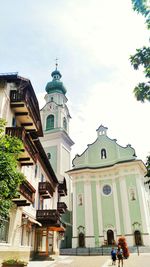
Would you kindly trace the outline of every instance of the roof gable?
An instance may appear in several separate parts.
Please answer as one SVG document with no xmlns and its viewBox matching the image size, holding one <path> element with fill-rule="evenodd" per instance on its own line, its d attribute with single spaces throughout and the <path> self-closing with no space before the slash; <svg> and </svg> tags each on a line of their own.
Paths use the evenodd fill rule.
<svg viewBox="0 0 150 267">
<path fill-rule="evenodd" d="M 94 143 L 88 145 L 87 149 L 80 155 L 76 155 L 74 159 L 73 160 L 73 164 L 74 168 L 82 168 L 87 167 L 96 168 L 101 167 L 108 166 L 121 162 L 129 161 L 134 160 L 136 159 L 135 150 L 129 145 L 125 146 L 127 147 L 123 147 L 118 144 L 117 145 L 116 139 L 111 139 L 106 135 L 106 131 L 104 134 L 99 134 L 99 130 L 98 132 L 98 137 Z"/>
</svg>

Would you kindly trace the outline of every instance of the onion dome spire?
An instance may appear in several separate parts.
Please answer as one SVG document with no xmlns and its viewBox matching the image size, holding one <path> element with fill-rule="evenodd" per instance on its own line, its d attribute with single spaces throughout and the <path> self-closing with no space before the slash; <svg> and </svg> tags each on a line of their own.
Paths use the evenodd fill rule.
<svg viewBox="0 0 150 267">
<path fill-rule="evenodd" d="M 56 59 L 56 69 L 51 73 L 52 79 L 53 77 L 52 81 L 48 82 L 45 89 L 48 94 L 58 92 L 56 93 L 61 93 L 65 95 L 66 93 L 66 89 L 63 84 L 60 80 L 62 76 L 59 70 L 57 69 L 58 65 L 57 60 L 59 59 Z"/>
</svg>

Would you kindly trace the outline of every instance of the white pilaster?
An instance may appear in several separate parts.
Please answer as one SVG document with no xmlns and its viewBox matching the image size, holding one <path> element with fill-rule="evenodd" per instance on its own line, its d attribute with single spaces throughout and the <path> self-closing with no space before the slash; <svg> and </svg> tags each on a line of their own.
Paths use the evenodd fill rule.
<svg viewBox="0 0 150 267">
<path fill-rule="evenodd" d="M 76 210 L 77 206 L 76 208 L 77 203 L 76 198 L 77 200 L 76 191 L 76 184 L 73 180 L 73 186 L 72 184 L 73 190 L 73 237 L 76 237 L 77 235 L 77 230 L 76 215 L 77 217 L 76 213 Z"/>
<path fill-rule="evenodd" d="M 119 214 L 118 199 L 116 185 L 116 180 L 113 179 L 112 182 L 113 192 L 114 206 L 115 215 L 116 225 L 117 234 L 121 235 L 119 234 L 121 234 L 120 227 L 120 219 Z"/>
<path fill-rule="evenodd" d="M 125 177 L 121 177 L 120 182 L 120 188 L 121 196 L 121 200 L 123 215 L 123 221 L 125 232 L 125 234 L 131 234 L 132 232 L 131 225 L 130 214 L 129 209 L 128 196 L 126 184 L 125 179 Z"/>
<path fill-rule="evenodd" d="M 142 223 L 143 232 L 149 232 L 150 230 L 150 223 L 148 217 L 148 211 L 146 205 L 147 205 L 143 190 L 143 186 L 142 184 L 140 175 L 136 177 L 136 182 L 138 194 L 139 202 L 140 206 L 140 210 Z"/>
<path fill-rule="evenodd" d="M 102 210 L 101 200 L 100 185 L 98 180 L 96 183 L 96 191 L 97 205 L 97 209 L 98 221 L 99 231 L 99 235 L 102 236 L 103 234 L 103 225 Z"/>
<path fill-rule="evenodd" d="M 85 226 L 86 236 L 94 236 L 93 225 L 93 213 L 92 204 L 91 187 L 91 183 L 88 181 L 87 180 L 84 184 L 84 189 L 85 199 L 84 203 L 85 207 Z"/>
</svg>

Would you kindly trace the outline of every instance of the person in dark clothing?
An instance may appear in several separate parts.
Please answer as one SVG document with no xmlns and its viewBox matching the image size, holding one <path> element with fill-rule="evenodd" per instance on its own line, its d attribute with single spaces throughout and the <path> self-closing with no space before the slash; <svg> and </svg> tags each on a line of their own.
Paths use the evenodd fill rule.
<svg viewBox="0 0 150 267">
<path fill-rule="evenodd" d="M 116 251 L 113 247 L 111 251 L 112 265 L 116 265 Z"/>
<path fill-rule="evenodd" d="M 120 261 L 122 265 L 122 267 L 123 267 L 123 251 L 121 247 L 122 246 L 118 246 L 117 253 L 118 263 L 118 267 L 120 267 Z"/>
</svg>

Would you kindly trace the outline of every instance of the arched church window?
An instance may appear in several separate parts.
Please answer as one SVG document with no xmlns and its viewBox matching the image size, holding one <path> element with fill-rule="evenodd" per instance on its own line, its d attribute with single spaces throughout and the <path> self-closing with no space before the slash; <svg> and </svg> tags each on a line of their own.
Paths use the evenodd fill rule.
<svg viewBox="0 0 150 267">
<path fill-rule="evenodd" d="M 101 159 L 105 159 L 107 156 L 106 151 L 107 150 L 103 148 L 102 150 L 101 148 Z"/>
<path fill-rule="evenodd" d="M 53 116 L 52 114 L 48 116 L 46 120 L 46 130 L 50 130 L 54 128 L 54 114 Z"/>
<path fill-rule="evenodd" d="M 65 117 L 63 119 L 63 127 L 66 131 L 67 129 L 67 121 Z"/>
</svg>

